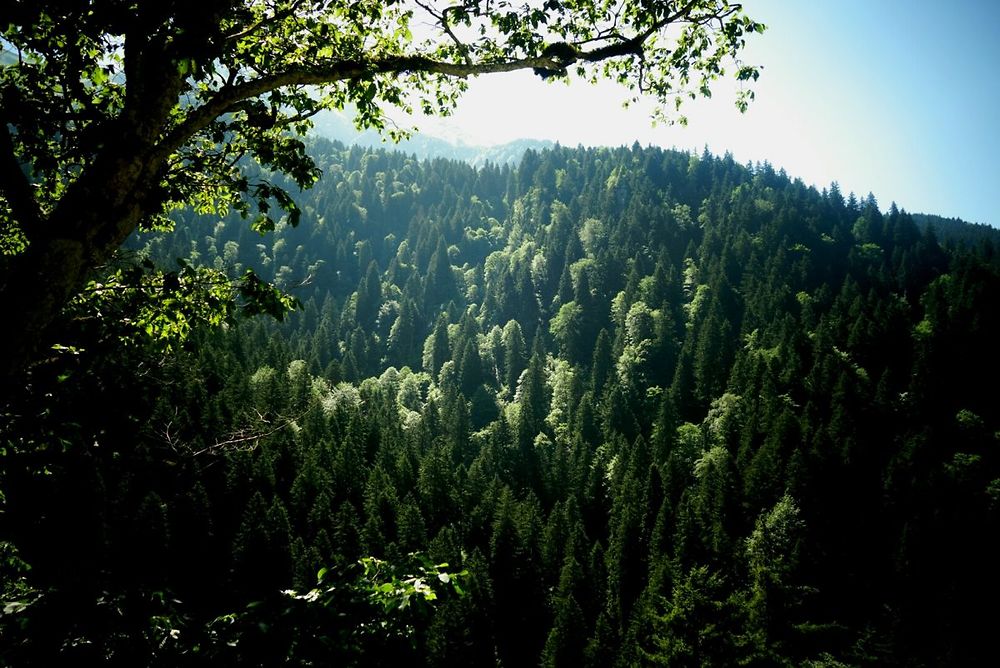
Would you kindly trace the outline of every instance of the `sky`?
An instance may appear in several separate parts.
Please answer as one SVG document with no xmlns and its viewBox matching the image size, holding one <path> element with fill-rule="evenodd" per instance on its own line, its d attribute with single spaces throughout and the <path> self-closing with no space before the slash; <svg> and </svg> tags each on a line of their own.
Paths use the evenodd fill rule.
<svg viewBox="0 0 1000 668">
<path fill-rule="evenodd" d="M 651 126 L 647 104 L 622 110 L 625 92 L 611 84 L 546 83 L 527 71 L 474 79 L 452 118 L 419 120 L 419 128 L 427 134 L 478 145 L 492 145 L 520 138 L 551 139 L 567 146 L 648 144 L 700 152 L 705 147 L 719 155 L 729 151 L 738 162 L 767 162 L 820 189 L 836 181 L 844 193 L 874 194 L 883 210 L 893 202 L 907 211 L 931 213 L 1000 226 L 1000 0 L 744 0 L 746 13 L 769 26 L 765 34 L 751 37 L 743 60 L 763 66 L 762 76 L 754 88 L 757 98 L 746 114 L 739 114 L 733 103 L 734 83 L 718 82 L 711 99 L 690 103 L 684 109 L 689 126 Z"/>
</svg>

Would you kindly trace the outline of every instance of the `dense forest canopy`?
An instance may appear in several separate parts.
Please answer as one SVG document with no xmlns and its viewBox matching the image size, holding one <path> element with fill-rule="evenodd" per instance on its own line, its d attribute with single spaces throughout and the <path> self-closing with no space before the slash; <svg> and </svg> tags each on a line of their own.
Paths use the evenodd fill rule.
<svg viewBox="0 0 1000 668">
<path fill-rule="evenodd" d="M 688 665 L 974 665 L 991 656 L 991 617 L 979 611 L 999 593 L 994 540 L 1000 509 L 997 399 L 1000 268 L 992 237 L 955 223 L 947 231 L 873 199 L 808 187 L 769 166 L 652 148 L 528 150 L 518 166 L 471 165 L 316 141 L 309 150 L 325 177 L 298 200 L 302 221 L 260 236 L 234 215 L 179 211 L 173 233 L 133 235 L 121 265 L 147 279 L 74 302 L 58 331 L 65 350 L 36 370 L 31 392 L 7 404 L 3 471 L 6 599 L 2 656 L 10 664 L 104 661 L 121 665 L 273 664 L 579 666 Z M 249 268 L 302 302 L 285 320 L 239 319 L 217 328 L 180 309 L 171 320 L 154 304 L 183 293 L 205 267 L 238 276 Z M 164 344 L 186 327 L 186 344 Z M 430 582 L 433 601 L 414 593 Z"/>
<path fill-rule="evenodd" d="M 718 666 L 979 665 L 992 658 L 993 618 L 980 612 L 1000 595 L 995 539 L 1000 523 L 998 231 L 806 185 L 767 165 L 650 147 L 525 149 L 519 161 L 464 163 L 308 138 L 314 113 L 354 105 L 359 126 L 385 130 L 387 108 L 447 115 L 472 76 L 527 68 L 543 79 L 611 79 L 672 109 L 726 74 L 752 84 L 759 70 L 739 61 L 747 37 L 764 29 L 728 0 L 576 1 L 168 0 L 10 0 L 0 11 L 0 305 L 6 319 L 0 372 L 0 663 L 5 665 Z"/>
</svg>

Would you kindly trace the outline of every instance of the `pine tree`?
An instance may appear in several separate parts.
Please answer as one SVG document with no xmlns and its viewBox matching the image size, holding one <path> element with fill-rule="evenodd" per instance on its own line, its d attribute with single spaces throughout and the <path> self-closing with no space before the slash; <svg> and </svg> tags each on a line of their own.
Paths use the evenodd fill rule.
<svg viewBox="0 0 1000 668">
<path fill-rule="evenodd" d="M 377 263 L 373 259 L 368 265 L 365 275 L 358 286 L 356 302 L 356 322 L 366 330 L 370 331 L 374 329 L 382 302 L 381 278 Z"/>
<path fill-rule="evenodd" d="M 388 362 L 401 367 L 406 366 L 416 369 L 420 367 L 420 351 L 418 345 L 418 338 L 420 327 L 417 321 L 417 315 L 416 306 L 410 298 L 404 298 L 400 312 L 390 331 L 387 343 Z"/>
<path fill-rule="evenodd" d="M 424 345 L 423 368 L 434 377 L 438 375 L 444 363 L 451 359 L 451 350 L 448 331 L 448 320 L 446 314 L 441 313 L 438 317 L 432 332 Z"/>
<path fill-rule="evenodd" d="M 443 237 L 439 237 L 436 249 L 430 259 L 426 274 L 423 298 L 425 312 L 432 312 L 437 308 L 459 298 L 459 294 L 448 253 L 448 250 Z"/>
<path fill-rule="evenodd" d="M 509 320 L 503 329 L 504 351 L 504 384 L 511 396 L 516 391 L 521 374 L 527 367 L 529 357 L 525 340 L 519 323 L 515 320 Z"/>
<path fill-rule="evenodd" d="M 590 390 L 595 398 L 600 398 L 604 392 L 607 383 L 613 372 L 613 362 L 610 336 L 606 329 L 602 329 L 597 337 L 591 358 L 590 379 Z"/>
</svg>

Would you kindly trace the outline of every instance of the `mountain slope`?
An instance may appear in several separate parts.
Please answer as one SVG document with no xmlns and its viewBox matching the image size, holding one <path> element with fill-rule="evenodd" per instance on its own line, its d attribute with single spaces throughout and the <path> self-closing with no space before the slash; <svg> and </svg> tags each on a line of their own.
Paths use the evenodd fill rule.
<svg viewBox="0 0 1000 668">
<path fill-rule="evenodd" d="M 304 306 L 281 324 L 257 319 L 223 331 L 198 331 L 189 349 L 165 356 L 133 349 L 77 370 L 60 381 L 61 403 L 47 409 L 42 437 L 86 445 L 53 456 L 47 476 L 19 481 L 7 518 L 38 579 L 78 596 L 47 619 L 49 634 L 70 638 L 100 592 L 169 592 L 185 604 L 167 616 L 198 641 L 204 660 L 253 656 L 256 647 L 302 662 L 330 660 L 329 650 L 294 639 L 330 637 L 321 617 L 291 613 L 277 591 L 312 588 L 319 567 L 345 569 L 365 555 L 404 565 L 413 551 L 463 571 L 465 596 L 444 596 L 390 643 L 352 635 L 365 665 L 861 665 L 979 664 L 992 654 L 991 621 L 975 603 L 998 592 L 996 534 L 1000 493 L 995 341 L 1000 337 L 1000 261 L 986 246 L 944 245 L 905 211 L 809 188 L 765 166 L 747 168 L 725 158 L 647 148 L 527 150 L 517 166 L 417 159 L 407 154 L 318 142 L 313 150 L 326 177 L 299 199 L 303 222 L 259 237 L 242 220 L 183 213 L 173 234 L 134 239 L 134 249 L 162 262 L 178 256 L 239 274 L 249 266 L 300 298 Z M 195 630 L 236 609 L 235 622 L 203 637 Z M 67 569 L 67 534 L 91 557 Z M 112 626 L 86 630 L 95 647 L 115 641 Z M 151 605 L 122 598 L 146 616 Z"/>
</svg>

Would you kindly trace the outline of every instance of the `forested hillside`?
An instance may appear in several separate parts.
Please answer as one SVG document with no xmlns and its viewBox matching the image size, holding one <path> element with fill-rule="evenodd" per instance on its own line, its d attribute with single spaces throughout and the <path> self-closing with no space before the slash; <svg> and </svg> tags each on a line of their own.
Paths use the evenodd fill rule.
<svg viewBox="0 0 1000 668">
<path fill-rule="evenodd" d="M 78 314 L 63 325 L 66 353 L 35 377 L 31 395 L 7 411 L 6 442 L 45 446 L 8 449 L 3 468 L 6 598 L 19 598 L 2 616 L 0 660 L 13 665 L 58 665 L 99 660 L 116 665 L 374 665 L 481 666 L 980 665 L 994 655 L 992 602 L 1000 595 L 995 537 L 1000 527 L 1000 355 L 1000 259 L 989 237 L 953 242 L 899 210 L 829 189 L 819 193 L 769 166 L 651 148 L 527 150 L 519 166 L 469 165 L 318 141 L 311 147 L 324 178 L 297 199 L 302 221 L 259 235 L 238 217 L 180 211 L 174 233 L 133 237 L 125 262 L 177 268 L 174 257 L 240 274 L 250 267 L 302 302 L 283 322 L 262 316 L 212 328 L 179 318 L 169 327 L 193 330 L 181 348 L 121 342 L 144 295 L 122 292 L 109 301 L 103 319 Z M 375 569 L 399 582 L 422 572 L 410 606 L 378 606 L 359 584 Z M 158 292 L 168 298 L 177 274 L 167 273 Z"/>
<path fill-rule="evenodd" d="M 941 239 L 973 246 L 988 240 L 995 246 L 1000 240 L 1000 229 L 981 223 L 969 223 L 957 218 L 946 218 L 941 216 L 916 213 L 913 218 L 921 228 L 933 227 Z"/>
</svg>

